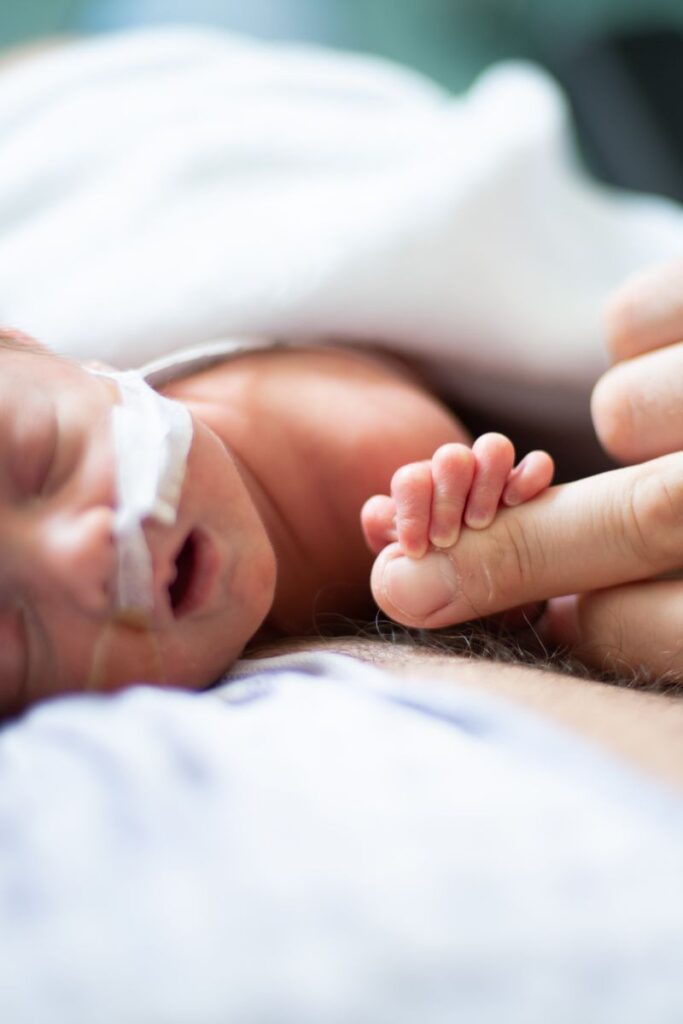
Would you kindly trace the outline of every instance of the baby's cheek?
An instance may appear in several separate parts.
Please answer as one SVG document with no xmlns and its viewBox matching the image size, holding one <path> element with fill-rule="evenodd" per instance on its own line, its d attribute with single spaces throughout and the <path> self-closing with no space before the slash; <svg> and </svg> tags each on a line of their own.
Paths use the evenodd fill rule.
<svg viewBox="0 0 683 1024">
<path fill-rule="evenodd" d="M 0 611 L 0 716 L 4 713 L 5 709 L 10 710 L 19 697 L 27 667 L 23 641 L 20 614 L 16 609 Z"/>
</svg>

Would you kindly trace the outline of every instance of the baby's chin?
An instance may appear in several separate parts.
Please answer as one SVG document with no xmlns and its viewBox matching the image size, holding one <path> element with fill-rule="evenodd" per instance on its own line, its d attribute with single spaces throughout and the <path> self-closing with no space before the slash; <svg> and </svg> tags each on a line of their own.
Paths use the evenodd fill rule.
<svg viewBox="0 0 683 1024">
<path fill-rule="evenodd" d="M 193 689 L 201 689 L 214 683 L 224 675 L 243 654 L 245 649 L 262 628 L 273 606 L 277 574 L 276 557 L 264 531 L 262 541 L 251 555 L 243 560 L 228 598 L 213 618 L 210 628 L 193 638 L 187 636 L 183 641 L 186 672 L 192 676 L 186 683 Z M 184 685 L 180 678 L 176 685 Z"/>
<path fill-rule="evenodd" d="M 249 642 L 258 631 L 261 625 L 260 620 L 258 625 L 246 633 L 243 638 L 226 637 L 226 630 L 202 641 L 201 645 L 186 646 L 182 656 L 174 660 L 173 667 L 169 669 L 164 685 L 195 690 L 202 690 L 216 684 L 224 676 L 241 657 Z"/>
<path fill-rule="evenodd" d="M 175 644 L 177 653 L 168 672 L 170 685 L 201 689 L 219 679 L 241 655 L 246 645 L 259 630 L 270 611 L 274 600 L 277 574 L 277 560 L 269 535 L 248 487 L 239 462 L 221 438 L 193 407 L 194 436 L 178 518 L 188 526 L 206 534 L 217 551 L 222 568 L 214 593 L 222 594 L 219 603 L 210 602 L 209 619 L 185 622 L 181 619 L 169 628 L 169 651 Z"/>
<path fill-rule="evenodd" d="M 126 637 L 120 629 L 112 630 L 105 628 L 96 645 L 90 671 L 80 690 L 92 693 L 114 693 L 133 685 L 139 685 L 191 690 L 201 690 L 218 681 L 242 651 L 240 646 L 234 644 L 226 646 L 225 637 L 205 635 L 197 638 L 174 636 L 171 632 L 165 635 L 152 631 L 136 631 L 138 635 Z"/>
</svg>

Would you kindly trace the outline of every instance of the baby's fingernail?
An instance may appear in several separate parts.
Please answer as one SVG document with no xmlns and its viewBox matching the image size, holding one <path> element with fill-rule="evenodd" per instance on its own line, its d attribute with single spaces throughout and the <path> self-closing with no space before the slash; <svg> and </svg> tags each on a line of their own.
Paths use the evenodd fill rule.
<svg viewBox="0 0 683 1024">
<path fill-rule="evenodd" d="M 506 506 L 513 507 L 519 504 L 521 499 L 519 495 L 514 491 L 510 491 L 505 493 L 503 500 L 503 502 Z"/>
<path fill-rule="evenodd" d="M 453 530 L 447 534 L 430 534 L 430 543 L 435 547 L 445 549 L 452 547 L 457 542 L 459 535 L 459 530 Z"/>
<path fill-rule="evenodd" d="M 389 562 L 383 573 L 381 588 L 389 604 L 411 619 L 423 620 L 448 605 L 455 597 L 459 582 L 457 573 L 451 560 L 447 555 L 435 552 L 430 552 L 419 560 L 399 557 Z"/>
<path fill-rule="evenodd" d="M 465 519 L 466 524 L 469 528 L 476 529 L 482 529 L 486 528 L 491 524 L 492 520 L 491 516 L 486 513 L 483 513 L 477 510 L 468 510 Z"/>
</svg>

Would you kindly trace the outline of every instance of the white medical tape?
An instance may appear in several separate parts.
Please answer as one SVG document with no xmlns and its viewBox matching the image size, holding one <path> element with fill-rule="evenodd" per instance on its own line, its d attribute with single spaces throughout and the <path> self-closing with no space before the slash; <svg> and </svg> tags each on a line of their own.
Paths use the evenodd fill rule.
<svg viewBox="0 0 683 1024">
<path fill-rule="evenodd" d="M 112 409 L 112 422 L 116 480 L 116 500 L 114 527 L 117 555 L 117 568 L 115 601 L 117 610 L 125 614 L 146 615 L 153 610 L 155 600 L 153 562 L 142 525 L 150 520 L 169 526 L 176 521 L 193 433 L 192 417 L 186 407 L 179 402 L 163 397 L 151 388 L 137 371 L 109 371 L 92 369 L 93 374 L 111 379 L 117 384 L 122 401 Z"/>
</svg>

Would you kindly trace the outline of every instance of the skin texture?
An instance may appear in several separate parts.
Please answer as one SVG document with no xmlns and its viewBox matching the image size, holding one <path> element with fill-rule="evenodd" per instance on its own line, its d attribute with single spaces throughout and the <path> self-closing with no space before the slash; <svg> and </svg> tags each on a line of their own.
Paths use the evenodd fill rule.
<svg viewBox="0 0 683 1024">
<path fill-rule="evenodd" d="M 682 565 L 683 533 L 683 344 L 683 264 L 678 264 L 649 271 L 628 281 L 610 301 L 607 312 L 608 340 L 615 364 L 596 385 L 591 406 L 599 440 L 615 458 L 634 465 L 548 490 L 529 506 L 501 511 L 492 526 L 478 537 L 468 531 L 448 550 L 431 549 L 421 560 L 410 559 L 398 543 L 388 544 L 377 557 L 371 577 L 375 600 L 388 615 L 411 627 L 434 628 L 497 612 L 513 603 L 570 595 L 551 602 L 540 629 L 547 640 L 571 647 L 586 663 L 606 672 L 683 679 L 683 583 L 675 578 Z"/>
<path fill-rule="evenodd" d="M 172 385 L 166 393 L 185 402 L 214 430 L 248 471 L 247 482 L 276 552 L 278 570 L 275 596 L 265 625 L 285 634 L 308 632 L 315 628 L 316 617 L 327 613 L 363 617 L 373 613 L 368 581 L 372 560 L 361 531 L 358 511 L 371 493 L 387 486 L 399 464 L 426 458 L 443 442 L 467 440 L 464 428 L 411 374 L 387 360 L 345 350 L 287 349 L 242 358 Z"/>
<path fill-rule="evenodd" d="M 607 447 L 625 462 L 662 454 L 682 448 L 676 416 L 683 390 L 683 376 L 677 373 L 681 358 L 662 347 L 676 344 L 683 335 L 681 311 L 683 288 L 683 274 L 680 267 L 658 268 L 628 285 L 614 298 L 608 317 L 608 332 L 613 358 L 618 362 L 655 350 L 655 358 L 647 364 L 640 360 L 633 375 L 608 374 L 596 391 L 593 406 L 596 428 Z M 524 702 L 578 730 L 665 780 L 683 786 L 683 704 L 659 695 L 627 691 L 531 669 L 465 661 L 451 655 L 437 666 L 434 659 L 421 651 L 406 659 L 405 652 L 372 644 L 374 661 L 380 648 L 393 664 L 382 664 L 397 671 L 440 673 L 468 685 L 481 686 Z M 580 598 L 580 617 L 576 602 L 556 608 L 555 635 L 584 643 L 584 657 L 598 665 L 616 659 L 627 665 L 647 663 L 656 671 L 672 669 L 680 676 L 683 668 L 679 657 L 660 665 L 657 652 L 671 650 L 671 637 L 682 633 L 683 599 L 678 585 L 652 584 L 621 586 Z M 6 605 L 0 604 L 0 681 L 6 666 L 7 634 L 18 637 L 18 625 L 8 625 Z M 0 67 L 38 54 L 20 48 L 1 57 Z M 363 657 L 358 641 L 348 641 L 344 650 Z M 651 397 L 645 429 L 638 429 L 648 408 L 647 395 Z M 648 388 L 639 386 L 645 383 L 638 370 L 647 370 Z M 316 641 L 294 641 L 310 649 Z M 541 563 L 537 554 L 528 565 Z M 56 39 L 42 46 L 61 45 Z M 8 707 L 7 686 L 3 706 Z M 566 549 L 573 558 L 572 543 Z"/>
<path fill-rule="evenodd" d="M 16 709 L 42 696 L 69 690 L 110 689 L 140 678 L 173 684 L 208 683 L 242 648 L 269 610 L 275 586 L 275 562 L 272 548 L 233 458 L 206 426 L 197 420 L 177 522 L 173 527 L 148 526 L 145 532 L 154 558 L 156 604 L 152 621 L 141 629 L 115 621 L 112 590 L 115 554 L 112 536 L 114 485 L 110 411 L 116 398 L 108 383 L 76 365 L 29 348 L 25 351 L 1 351 L 0 406 L 0 693 L 5 709 Z M 179 619 L 171 612 L 167 587 L 173 576 L 176 555 L 189 530 L 199 525 L 209 536 L 221 568 L 204 607 Z"/>
<path fill-rule="evenodd" d="M 528 505 L 501 511 L 490 528 L 483 532 L 466 531 L 453 548 L 429 551 L 421 560 L 407 558 L 398 544 L 391 544 L 380 553 L 373 568 L 372 587 L 379 604 L 393 618 L 412 627 L 437 628 L 497 612 L 520 603 L 656 576 L 679 567 L 683 539 L 683 456 L 677 453 L 654 461 L 552 488 Z"/>
<path fill-rule="evenodd" d="M 176 524 L 170 527 L 152 523 L 144 528 L 154 563 L 156 605 L 151 620 L 141 628 L 116 620 L 113 597 L 116 556 L 112 533 L 115 497 L 110 413 L 118 395 L 110 382 L 51 354 L 14 331 L 14 347 L 0 349 L 0 692 L 5 710 L 15 710 L 40 697 L 70 690 L 110 690 L 135 680 L 200 687 L 217 678 L 261 627 L 278 632 L 310 632 L 319 613 L 371 614 L 367 579 L 371 561 L 358 522 L 358 509 L 369 492 L 387 484 L 400 461 L 424 457 L 442 441 L 466 436 L 456 420 L 407 374 L 389 362 L 347 352 L 304 350 L 253 354 L 170 386 L 169 395 L 186 403 L 194 418 L 195 431 Z M 169 590 L 179 553 L 189 532 L 200 530 L 217 570 L 203 606 L 181 615 L 172 607 Z M 395 426 L 379 430 L 389 419 L 396 407 L 403 411 Z"/>
<path fill-rule="evenodd" d="M 683 450 L 683 261 L 644 270 L 627 281 L 611 298 L 606 311 L 606 330 L 609 348 L 614 364 L 594 389 L 592 407 L 596 431 L 605 448 L 621 461 L 630 462 Z M 683 678 L 683 582 L 677 578 L 634 583 L 584 595 L 556 610 L 558 626 L 587 662 L 598 665 L 609 664 L 645 667 L 646 671 L 678 679 Z M 679 480 L 665 479 L 669 511 L 664 520 L 680 524 Z M 648 549 L 659 545 L 659 531 L 667 525 L 654 523 L 643 538 Z M 667 566 L 676 574 L 683 564 L 680 545 Z"/>
<path fill-rule="evenodd" d="M 679 342 L 683 335 L 683 265 L 655 268 L 626 283 L 609 305 L 607 319 L 608 342 L 616 367 L 601 380 L 592 399 L 595 427 L 606 448 L 622 461 L 633 462 L 680 450 L 683 430 L 678 414 L 683 396 L 683 359 Z M 408 652 L 383 645 L 346 641 L 344 651 L 376 660 L 381 649 L 381 664 L 392 671 L 429 674 L 484 688 L 527 704 L 598 741 L 601 745 L 669 783 L 683 786 L 683 704 L 665 696 L 619 689 L 534 669 L 477 662 L 451 655 L 439 659 L 425 652 Z M 612 587 L 550 604 L 549 633 L 559 640 L 578 645 L 586 661 L 599 667 L 620 666 L 625 670 L 644 665 L 647 671 L 683 676 L 683 661 L 675 638 L 683 634 L 683 593 L 678 581 L 653 581 Z M 590 508 L 586 518 L 580 505 L 575 506 L 576 525 L 561 541 L 568 560 L 576 557 L 591 556 L 600 540 L 596 536 L 588 551 L 581 543 L 581 528 L 595 510 Z M 535 545 L 522 544 L 520 539 L 512 548 L 524 579 L 543 568 L 546 560 Z M 0 604 L 0 681 L 7 649 L 7 612 Z M 526 517 L 532 506 L 520 518 L 510 517 L 510 536 L 520 538 L 530 521 Z M 19 49 L 0 58 L 0 66 L 39 55 Z M 621 527 L 614 507 L 604 521 L 603 538 L 612 526 Z M 635 538 L 632 530 L 624 529 L 623 542 L 627 559 Z M 613 500 L 625 503 L 631 495 L 629 488 L 620 496 L 617 484 Z M 553 561 L 562 558 L 558 539 L 551 547 Z M 317 641 L 290 641 L 309 650 Z M 490 566 L 491 580 L 496 583 L 496 566 Z M 48 40 L 46 49 L 61 42 Z M 387 544 L 383 537 L 376 550 Z"/>
<path fill-rule="evenodd" d="M 150 631 L 140 632 L 111 622 L 111 605 L 97 603 L 113 565 L 106 523 L 114 500 L 106 425 L 113 399 L 100 380 L 74 365 L 39 352 L 4 352 L 5 466 L 11 465 L 13 445 L 36 445 L 21 462 L 42 464 L 41 438 L 13 436 L 21 422 L 16 396 L 35 389 L 35 360 L 41 360 L 41 404 L 49 381 L 64 440 L 60 451 L 76 452 L 43 483 L 13 480 L 6 471 L 3 513 L 4 668 L 8 701 L 36 699 L 49 677 L 50 692 L 91 687 L 110 689 L 141 677 L 163 682 L 204 685 L 232 660 L 262 624 L 281 633 L 307 633 L 321 613 L 368 615 L 367 575 L 371 559 L 363 540 L 357 511 L 369 492 L 389 487 L 400 465 L 432 465 L 426 454 L 467 440 L 461 427 L 412 377 L 379 360 L 339 350 L 288 350 L 255 354 L 173 384 L 167 391 L 190 407 L 198 427 L 177 530 L 149 527 L 158 578 L 160 609 Z M 431 629 L 548 597 L 649 578 L 677 567 L 683 538 L 683 456 L 676 455 L 552 489 L 531 503 L 502 509 L 488 529 L 465 529 L 454 547 L 429 549 L 424 558 L 408 558 L 398 543 L 390 543 L 377 555 L 371 582 L 378 605 L 399 622 Z M 167 589 L 184 535 L 197 525 L 208 531 L 221 554 L 221 582 L 203 614 L 178 622 L 168 610 Z M 36 649 L 54 649 L 26 673 L 23 628 Z M 502 494 L 510 472 L 508 455 L 497 485 Z M 506 447 L 495 437 L 494 452 Z M 476 488 L 476 467 L 468 494 Z"/>
<path fill-rule="evenodd" d="M 471 447 L 456 443 L 441 445 L 430 459 L 402 466 L 392 477 L 389 495 L 375 495 L 366 502 L 361 512 L 361 521 L 368 546 L 375 555 L 395 540 L 404 554 L 413 559 L 421 559 L 431 547 L 448 549 L 456 543 L 463 528 L 483 530 L 491 525 L 501 505 L 511 507 L 528 501 L 542 493 L 550 484 L 554 469 L 553 460 L 546 452 L 536 451 L 527 454 L 515 468 L 515 450 L 510 440 L 499 433 L 487 433 L 476 439 Z"/>
</svg>

